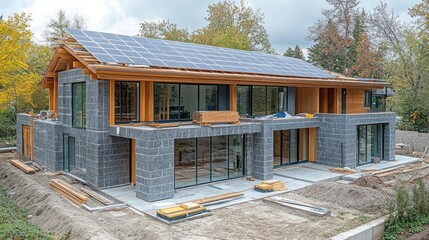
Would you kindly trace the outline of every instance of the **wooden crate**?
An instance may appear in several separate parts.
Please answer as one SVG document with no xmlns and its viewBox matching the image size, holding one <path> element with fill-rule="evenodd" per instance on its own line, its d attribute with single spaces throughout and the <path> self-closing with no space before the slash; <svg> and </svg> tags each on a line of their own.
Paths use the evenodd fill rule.
<svg viewBox="0 0 429 240">
<path fill-rule="evenodd" d="M 198 111 L 194 113 L 193 123 L 195 124 L 204 125 L 209 125 L 213 123 L 229 123 L 238 124 L 239 122 L 239 117 L 238 112 L 232 111 Z"/>
</svg>

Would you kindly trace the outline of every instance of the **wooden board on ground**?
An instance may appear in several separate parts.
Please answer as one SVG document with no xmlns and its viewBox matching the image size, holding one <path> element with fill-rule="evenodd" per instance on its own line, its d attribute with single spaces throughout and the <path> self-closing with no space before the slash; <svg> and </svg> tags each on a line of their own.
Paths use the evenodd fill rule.
<svg viewBox="0 0 429 240">
<path fill-rule="evenodd" d="M 58 192 L 63 196 L 80 206 L 88 201 L 89 199 L 87 195 L 64 181 L 59 179 L 52 179 L 50 185 L 50 187 L 57 191 Z"/>
<path fill-rule="evenodd" d="M 195 111 L 193 118 L 193 122 L 194 124 L 203 125 L 209 125 L 215 123 L 229 123 L 238 124 L 239 122 L 239 117 L 238 112 L 234 111 L 197 111 L 196 113 Z"/>
<path fill-rule="evenodd" d="M 115 202 L 95 192 L 88 189 L 82 188 L 80 188 L 81 191 L 87 194 L 99 202 L 105 205 L 109 205 L 114 203 Z"/>
<path fill-rule="evenodd" d="M 297 210 L 303 211 L 311 215 L 318 216 L 328 216 L 332 213 L 329 209 L 316 206 L 300 202 L 285 198 L 281 197 L 271 197 L 269 198 L 264 198 L 264 201 L 272 202 L 277 204 L 291 208 Z"/>
<path fill-rule="evenodd" d="M 194 203 L 203 205 L 205 204 L 214 202 L 223 200 L 240 196 L 244 195 L 244 193 L 242 192 L 232 192 L 230 193 L 224 194 L 208 197 L 192 201 Z"/>
<path fill-rule="evenodd" d="M 155 122 L 151 123 L 148 123 L 145 125 L 151 127 L 156 128 L 164 128 L 177 127 L 181 125 L 180 123 L 160 123 Z"/>
<path fill-rule="evenodd" d="M 12 164 L 13 165 L 18 168 L 24 172 L 28 174 L 33 174 L 35 173 L 35 169 L 18 160 L 15 159 L 10 161 Z"/>
</svg>

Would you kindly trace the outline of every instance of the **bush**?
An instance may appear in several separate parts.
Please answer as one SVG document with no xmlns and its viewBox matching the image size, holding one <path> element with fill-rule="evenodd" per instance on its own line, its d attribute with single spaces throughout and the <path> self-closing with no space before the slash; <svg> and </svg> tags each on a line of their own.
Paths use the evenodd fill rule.
<svg viewBox="0 0 429 240">
<path fill-rule="evenodd" d="M 389 206 L 389 215 L 386 221 L 383 239 L 397 239 L 397 236 L 404 232 L 416 233 L 423 230 L 422 225 L 429 223 L 429 191 L 421 178 L 418 178 L 415 185 L 413 186 L 411 194 L 402 186 L 398 189 L 396 198 Z"/>
</svg>

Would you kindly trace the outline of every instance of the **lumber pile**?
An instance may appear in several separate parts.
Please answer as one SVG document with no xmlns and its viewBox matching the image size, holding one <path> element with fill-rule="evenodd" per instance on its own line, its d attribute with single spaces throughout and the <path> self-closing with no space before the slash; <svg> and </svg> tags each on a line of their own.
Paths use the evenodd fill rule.
<svg viewBox="0 0 429 240">
<path fill-rule="evenodd" d="M 83 204 L 87 203 L 88 199 L 89 199 L 87 195 L 66 182 L 59 179 L 52 179 L 50 185 L 51 189 L 52 188 L 59 193 L 64 197 L 68 199 L 77 205 L 80 206 Z"/>
<path fill-rule="evenodd" d="M 30 166 L 27 165 L 19 160 L 18 160 L 15 159 L 10 161 L 12 165 L 13 165 L 27 174 L 33 174 L 35 173 L 35 169 Z"/>
<path fill-rule="evenodd" d="M 175 122 L 177 123 L 165 123 L 151 122 L 153 123 L 148 123 L 145 125 L 153 128 L 167 128 L 174 127 L 178 127 L 182 124 Z"/>
<path fill-rule="evenodd" d="M 82 188 L 80 188 L 81 191 L 93 198 L 99 202 L 105 205 L 110 205 L 114 203 L 115 202 L 95 192 L 88 189 Z"/>
<path fill-rule="evenodd" d="M 180 219 L 198 214 L 202 213 L 206 211 L 206 208 L 199 204 L 191 202 L 187 203 L 185 203 L 178 205 L 161 209 L 157 211 L 157 216 L 164 219 L 171 221 Z"/>
<path fill-rule="evenodd" d="M 227 123 L 238 124 L 239 122 L 239 117 L 238 112 L 234 111 L 198 111 L 194 113 L 193 119 L 193 123 L 198 125 L 207 126 L 214 123 Z"/>
<path fill-rule="evenodd" d="M 261 183 L 254 185 L 254 190 L 256 191 L 263 192 L 267 192 L 280 191 L 285 190 L 284 184 L 282 181 L 278 180 L 269 180 L 267 181 L 262 181 Z"/>
</svg>

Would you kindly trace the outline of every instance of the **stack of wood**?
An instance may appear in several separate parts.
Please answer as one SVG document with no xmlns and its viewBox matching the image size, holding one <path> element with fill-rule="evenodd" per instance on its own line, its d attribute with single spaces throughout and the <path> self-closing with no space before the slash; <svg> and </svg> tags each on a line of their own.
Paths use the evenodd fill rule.
<svg viewBox="0 0 429 240">
<path fill-rule="evenodd" d="M 193 123 L 198 125 L 207 126 L 213 123 L 227 123 L 238 124 L 239 122 L 239 117 L 238 112 L 232 111 L 198 111 L 194 113 Z"/>
<path fill-rule="evenodd" d="M 267 192 L 280 191 L 285 190 L 284 184 L 282 181 L 278 180 L 266 180 L 268 181 L 263 181 L 260 183 L 254 186 L 254 190 L 261 192 Z"/>
<path fill-rule="evenodd" d="M 95 192 L 88 189 L 82 188 L 80 188 L 81 191 L 87 194 L 99 202 L 105 205 L 110 205 L 114 203 L 115 202 Z"/>
<path fill-rule="evenodd" d="M 83 204 L 87 203 L 88 199 L 89 199 L 87 195 L 66 182 L 59 179 L 52 179 L 50 185 L 51 189 L 52 188 L 65 197 L 77 205 L 80 206 Z"/>
<path fill-rule="evenodd" d="M 33 174 L 35 173 L 35 169 L 30 166 L 27 165 L 19 160 L 11 160 L 12 165 L 13 165 L 21 170 L 27 174 Z"/>
<path fill-rule="evenodd" d="M 161 209 L 157 211 L 157 216 L 164 219 L 171 221 L 171 220 L 175 220 L 183 218 L 202 213 L 206 211 L 206 208 L 199 204 L 191 202 L 187 203 L 185 203 L 166 208 Z"/>
</svg>

